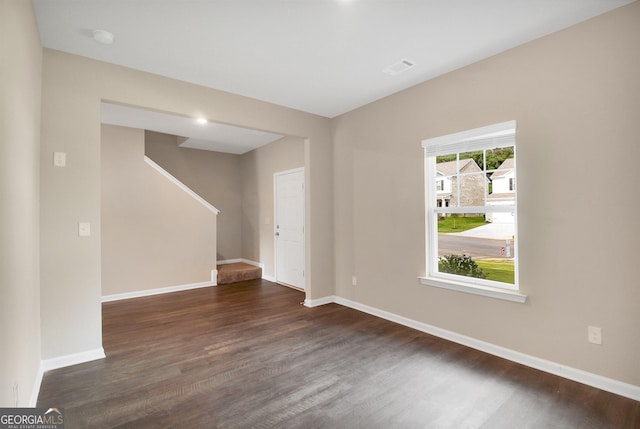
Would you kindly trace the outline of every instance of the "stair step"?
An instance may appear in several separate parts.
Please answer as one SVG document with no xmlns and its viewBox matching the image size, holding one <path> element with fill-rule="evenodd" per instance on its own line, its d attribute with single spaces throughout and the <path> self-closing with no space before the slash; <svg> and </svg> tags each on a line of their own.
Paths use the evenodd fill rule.
<svg viewBox="0 0 640 429">
<path fill-rule="evenodd" d="M 262 278 L 262 268 L 242 262 L 237 263 L 223 264 L 217 266 L 218 273 L 217 274 L 217 283 L 218 285 L 235 283 L 248 280 L 258 279 Z"/>
</svg>

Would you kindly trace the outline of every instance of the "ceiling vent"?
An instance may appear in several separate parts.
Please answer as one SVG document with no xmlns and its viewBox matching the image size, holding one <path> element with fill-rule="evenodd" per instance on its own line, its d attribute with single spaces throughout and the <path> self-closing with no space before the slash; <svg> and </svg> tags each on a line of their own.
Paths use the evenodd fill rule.
<svg viewBox="0 0 640 429">
<path fill-rule="evenodd" d="M 389 66 L 384 69 L 383 72 L 389 75 L 397 75 L 404 72 L 411 68 L 416 64 L 412 61 L 407 59 L 403 59 Z"/>
</svg>

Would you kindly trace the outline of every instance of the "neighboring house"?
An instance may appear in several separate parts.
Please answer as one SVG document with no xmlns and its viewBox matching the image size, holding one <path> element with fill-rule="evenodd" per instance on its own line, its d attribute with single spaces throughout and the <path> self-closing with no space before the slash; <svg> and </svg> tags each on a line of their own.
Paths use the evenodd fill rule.
<svg viewBox="0 0 640 429">
<path fill-rule="evenodd" d="M 512 205 L 515 201 L 515 167 L 514 158 L 507 158 L 490 177 L 492 184 L 492 190 L 487 199 L 487 205 Z M 486 220 L 491 222 L 510 223 L 514 223 L 514 218 L 513 213 L 488 213 Z"/>
<path fill-rule="evenodd" d="M 436 194 L 438 207 L 477 206 L 484 206 L 487 180 L 481 169 L 472 158 L 455 161 L 440 162 L 436 164 L 437 171 L 436 176 Z M 458 180 L 460 180 L 460 185 L 458 188 Z M 458 161 L 460 167 L 456 167 Z"/>
</svg>

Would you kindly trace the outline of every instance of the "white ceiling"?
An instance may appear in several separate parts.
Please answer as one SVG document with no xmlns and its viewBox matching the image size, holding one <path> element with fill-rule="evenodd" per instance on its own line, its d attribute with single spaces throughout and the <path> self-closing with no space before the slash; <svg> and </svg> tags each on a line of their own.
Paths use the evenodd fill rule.
<svg viewBox="0 0 640 429">
<path fill-rule="evenodd" d="M 43 46 L 186 81 L 329 117 L 333 117 L 411 86 L 629 3 L 634 0 L 275 0 L 33 0 Z M 403 59 L 413 61 L 416 65 L 403 73 L 393 76 L 383 73 L 383 69 Z M 104 29 L 116 34 L 113 45 L 100 45 L 90 37 L 93 29 Z"/>
<path fill-rule="evenodd" d="M 282 138 L 282 135 L 212 122 L 198 123 L 197 119 L 170 114 L 103 102 L 101 106 L 101 123 L 150 130 L 187 138 L 179 145 L 182 147 L 237 154 L 242 154 Z"/>
</svg>

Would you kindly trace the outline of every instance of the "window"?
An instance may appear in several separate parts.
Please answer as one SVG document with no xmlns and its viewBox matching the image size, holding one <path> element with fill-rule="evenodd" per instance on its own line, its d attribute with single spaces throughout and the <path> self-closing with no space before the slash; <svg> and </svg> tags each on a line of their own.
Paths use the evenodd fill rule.
<svg viewBox="0 0 640 429">
<path fill-rule="evenodd" d="M 515 120 L 450 135 L 425 140 L 421 143 L 425 151 L 425 200 L 427 219 L 427 275 L 420 281 L 425 284 L 523 302 L 527 297 L 518 293 L 517 244 L 517 211 L 515 185 L 516 165 Z"/>
</svg>

